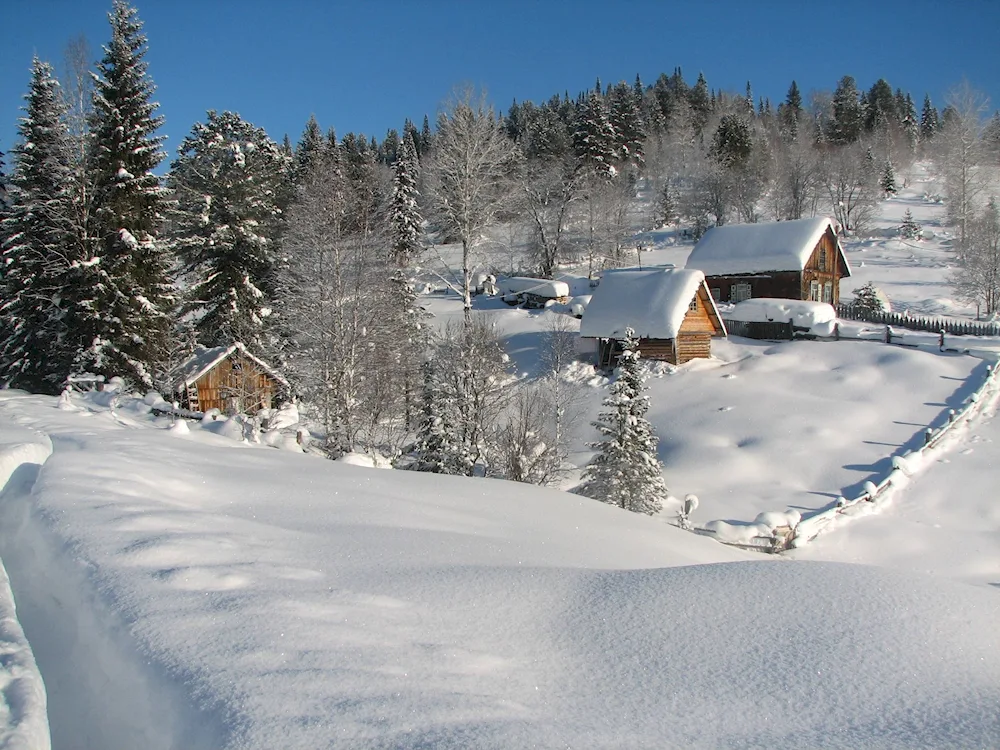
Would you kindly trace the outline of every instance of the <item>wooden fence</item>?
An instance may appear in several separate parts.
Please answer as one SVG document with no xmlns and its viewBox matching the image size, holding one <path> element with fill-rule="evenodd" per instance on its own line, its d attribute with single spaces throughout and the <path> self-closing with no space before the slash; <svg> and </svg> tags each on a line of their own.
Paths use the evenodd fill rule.
<svg viewBox="0 0 1000 750">
<path fill-rule="evenodd" d="M 838 317 L 843 319 L 854 320 L 936 333 L 945 332 L 953 335 L 1000 336 L 1000 323 L 996 322 L 973 321 L 905 315 L 897 313 L 873 312 L 859 309 L 852 305 L 838 304 L 836 308 Z"/>
</svg>

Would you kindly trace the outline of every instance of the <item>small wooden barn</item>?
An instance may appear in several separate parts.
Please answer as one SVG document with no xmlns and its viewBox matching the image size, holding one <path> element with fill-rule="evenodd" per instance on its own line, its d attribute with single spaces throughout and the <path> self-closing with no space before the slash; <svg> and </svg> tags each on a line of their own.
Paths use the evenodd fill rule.
<svg viewBox="0 0 1000 750">
<path fill-rule="evenodd" d="M 581 337 L 598 341 L 598 364 L 602 367 L 614 367 L 621 350 L 621 342 L 627 328 L 632 328 L 639 339 L 640 357 L 679 365 L 695 358 L 711 357 L 711 338 L 725 336 L 726 329 L 700 271 L 672 268 L 657 268 L 648 270 L 628 269 L 611 270 L 604 273 L 581 320 Z"/>
<path fill-rule="evenodd" d="M 174 389 L 183 408 L 203 413 L 211 409 L 218 409 L 226 414 L 247 413 L 252 414 L 263 408 L 273 408 L 277 395 L 289 393 L 289 384 L 275 369 L 249 352 L 242 343 L 236 342 L 230 345 L 211 348 L 199 347 L 194 354 L 177 369 L 174 381 Z"/>
<path fill-rule="evenodd" d="M 716 301 L 735 303 L 752 298 L 779 298 L 807 300 L 837 304 L 839 300 L 839 280 L 852 274 L 838 238 L 833 221 L 827 217 L 788 221 L 720 226 L 709 229 L 691 253 L 685 267 L 702 271 L 713 296 Z"/>
</svg>

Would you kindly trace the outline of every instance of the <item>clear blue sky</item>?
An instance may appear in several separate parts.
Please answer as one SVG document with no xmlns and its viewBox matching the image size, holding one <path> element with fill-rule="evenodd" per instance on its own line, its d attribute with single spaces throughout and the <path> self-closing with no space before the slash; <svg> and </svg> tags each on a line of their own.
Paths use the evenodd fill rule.
<svg viewBox="0 0 1000 750">
<path fill-rule="evenodd" d="M 322 127 L 383 137 L 388 127 L 401 128 L 405 116 L 420 124 L 425 113 L 432 117 L 454 87 L 466 83 L 485 88 L 494 102 L 505 111 L 513 99 L 541 101 L 567 89 L 572 97 L 600 77 L 603 83 L 634 79 L 637 72 L 646 84 L 679 65 L 691 84 L 702 70 L 712 88 L 742 92 L 749 78 L 756 95 L 782 101 L 793 78 L 804 92 L 833 88 L 842 75 L 853 75 L 864 90 L 880 76 L 913 95 L 919 109 L 926 91 L 940 109 L 946 91 L 964 78 L 991 98 L 991 109 L 1000 108 L 1000 0 L 840 0 L 836 3 L 776 0 L 723 0 L 698 2 L 637 0 L 383 0 L 379 2 L 316 0 L 136 0 L 149 42 L 149 71 L 158 89 L 169 157 L 207 109 L 235 110 L 279 141 L 286 132 L 296 143 L 310 114 L 315 114 Z M 10 150 L 34 53 L 60 67 L 66 42 L 85 34 L 96 60 L 109 36 L 107 16 L 112 0 L 1 0 L 0 5 L 0 150 Z"/>
</svg>

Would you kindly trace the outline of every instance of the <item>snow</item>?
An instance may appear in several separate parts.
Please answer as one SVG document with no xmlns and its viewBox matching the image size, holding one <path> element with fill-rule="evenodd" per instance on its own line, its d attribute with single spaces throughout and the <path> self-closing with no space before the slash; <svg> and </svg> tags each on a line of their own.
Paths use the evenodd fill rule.
<svg viewBox="0 0 1000 750">
<path fill-rule="evenodd" d="M 555 281 L 526 277 L 510 277 L 499 280 L 498 285 L 501 295 L 530 293 L 541 297 L 552 298 L 561 298 L 569 296 L 569 285 L 563 281 Z"/>
<path fill-rule="evenodd" d="M 688 311 L 688 307 L 700 286 L 704 286 L 704 275 L 699 271 L 671 268 L 660 268 L 651 270 L 619 269 L 606 271 L 586 308 L 581 324 L 581 336 L 600 338 L 623 338 L 626 328 L 632 328 L 638 337 L 664 339 L 675 338 Z"/>
<path fill-rule="evenodd" d="M 50 743 L 46 706 L 46 691 L 30 645 L 19 622 L 7 572 L 0 562 L 0 679 L 0 747 L 16 750 L 48 750 Z M 0 500 L 5 501 L 12 494 L 23 491 L 40 464 L 44 463 L 52 451 L 51 442 L 43 435 L 32 431 L 6 426 L 0 439 Z M 20 521 L 0 504 L 0 523 L 15 525 Z"/>
<path fill-rule="evenodd" d="M 824 217 L 789 221 L 731 225 L 710 228 L 691 252 L 686 264 L 688 268 L 701 270 L 706 276 L 802 270 L 826 230 L 833 225 L 832 220 Z"/>
<path fill-rule="evenodd" d="M 817 335 L 831 336 L 837 317 L 836 312 L 832 305 L 820 302 L 772 298 L 754 298 L 737 303 L 723 314 L 726 320 L 754 322 L 786 322 L 791 320 L 795 328 L 808 329 Z"/>
<path fill-rule="evenodd" d="M 503 482 L 373 470 L 369 455 L 332 462 L 302 452 L 310 437 L 294 407 L 271 412 L 259 445 L 246 442 L 247 423 L 207 416 L 201 423 L 151 415 L 158 393 L 131 400 L 116 381 L 106 393 L 47 398 L 0 390 L 0 467 L 10 479 L 0 509 L 0 548 L 23 627 L 46 685 L 53 745 L 76 749 L 392 747 L 1000 747 L 1000 599 L 1000 514 L 996 501 L 997 393 L 976 397 L 977 416 L 953 429 L 932 452 L 914 453 L 985 381 L 985 357 L 997 357 L 999 340 L 950 337 L 941 352 L 935 335 L 894 331 L 892 345 L 880 342 L 884 327 L 844 322 L 841 341 L 760 342 L 735 338 L 713 343 L 714 358 L 678 366 L 647 365 L 651 411 L 672 496 L 662 514 L 647 518 L 566 493 Z M 874 237 L 844 241 L 857 271 L 841 291 L 872 281 L 886 291 L 898 311 L 974 315 L 947 287 L 951 233 L 919 164 L 914 180 L 883 206 Z M 804 523 L 817 511 L 877 489 L 890 477 L 902 488 L 851 508 L 852 520 L 777 558 L 739 550 L 673 526 L 689 492 L 698 494 L 689 523 L 741 544 Z M 0 632 L 0 683 L 0 742 L 19 727 L 44 730 L 44 700 L 37 670 L 24 669 L 23 691 L 2 689 L 11 664 L 29 664 L 23 637 Z M 474 307 L 499 325 L 520 378 L 535 376 L 546 325 L 561 308 L 529 312 L 480 296 Z M 611 381 L 587 362 L 574 362 L 558 374 L 578 389 L 583 418 L 573 432 L 572 463 L 587 464 L 593 419 Z M 643 262 L 683 265 L 690 246 L 661 231 L 643 234 Z M 441 295 L 425 300 L 435 327 L 463 317 L 461 299 Z M 894 231 L 905 207 L 928 229 L 923 240 L 901 243 Z M 577 296 L 590 293 L 585 277 L 564 280 Z M 13 612 L 0 584 L 0 618 Z M 26 747 L 47 747 L 39 732 Z"/>
<path fill-rule="evenodd" d="M 578 496 L 502 482 L 373 470 L 226 441 L 191 430 L 191 439 L 176 440 L 155 421 L 124 425 L 79 396 L 76 413 L 53 409 L 55 399 L 1 394 L 2 431 L 16 421 L 51 435 L 54 451 L 31 488 L 8 500 L 28 517 L 21 535 L 4 534 L 3 551 L 36 586 L 21 591 L 48 653 L 57 654 L 60 618 L 40 619 L 54 604 L 37 582 L 73 570 L 60 605 L 78 610 L 73 658 L 39 663 L 52 677 L 53 739 L 78 748 L 143 748 L 654 746 L 772 747 L 776 744 L 832 747 L 993 746 L 1000 737 L 1000 656 L 994 627 L 1000 604 L 994 592 L 918 575 L 832 563 L 771 561 Z"/>
</svg>

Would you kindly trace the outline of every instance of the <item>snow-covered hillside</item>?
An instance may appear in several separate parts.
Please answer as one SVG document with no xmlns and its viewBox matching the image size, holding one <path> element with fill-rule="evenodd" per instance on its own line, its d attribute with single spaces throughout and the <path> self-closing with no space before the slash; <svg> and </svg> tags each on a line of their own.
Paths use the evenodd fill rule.
<svg viewBox="0 0 1000 750">
<path fill-rule="evenodd" d="M 985 381 L 991 342 L 950 340 L 946 352 L 926 333 L 889 344 L 874 340 L 762 342 L 736 338 L 713 343 L 714 359 L 647 367 L 652 420 L 673 499 L 659 516 L 640 516 L 566 492 L 507 482 L 365 468 L 303 454 L 293 435 L 268 441 L 286 451 L 245 443 L 238 422 L 177 423 L 151 413 L 148 399 L 79 394 L 62 399 L 0 391 L 0 549 L 31 655 L 7 597 L 0 723 L 15 748 L 46 748 L 44 678 L 53 748 L 86 749 L 392 747 L 1000 747 L 999 598 L 994 399 L 873 516 L 847 524 L 780 558 L 740 551 L 673 526 L 681 498 L 691 492 L 701 499 L 692 521 L 751 522 L 759 512 L 792 510 L 807 515 L 892 469 L 892 458 L 920 445 Z M 883 202 L 878 236 L 846 243 L 854 274 L 843 289 L 874 281 L 901 311 L 970 315 L 948 288 L 949 234 L 933 183 L 919 165 L 898 198 Z M 547 325 L 569 309 L 525 310 L 479 296 L 474 307 L 500 327 L 515 377 L 528 381 L 541 371 L 539 351 Z M 560 373 L 576 394 L 569 489 L 592 454 L 592 426 L 611 381 L 580 361 Z M 683 264 L 692 245 L 666 230 L 637 236 L 643 264 Z M 435 327 L 463 317 L 460 299 L 432 292 L 421 299 Z M 893 233 L 906 207 L 927 230 L 925 240 L 901 242 Z M 572 296 L 589 292 L 587 279 L 567 273 Z"/>
<path fill-rule="evenodd" d="M 13 487 L 5 494 L 2 548 L 48 690 L 54 746 L 87 748 L 538 747 L 773 747 L 775 743 L 827 747 L 990 746 L 1000 740 L 1000 656 L 994 630 L 1000 604 L 994 592 L 914 575 L 837 564 L 793 563 L 742 553 L 659 522 L 579 497 L 510 483 L 365 469 L 240 443 L 194 428 L 185 434 L 137 411 L 78 400 L 76 410 L 59 409 L 55 399 L 8 393 L 0 397 L 4 432 L 12 423 L 48 436 L 54 449 L 32 486 Z"/>
</svg>

